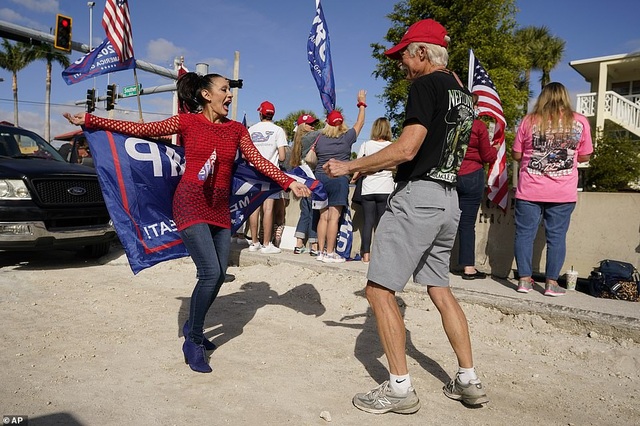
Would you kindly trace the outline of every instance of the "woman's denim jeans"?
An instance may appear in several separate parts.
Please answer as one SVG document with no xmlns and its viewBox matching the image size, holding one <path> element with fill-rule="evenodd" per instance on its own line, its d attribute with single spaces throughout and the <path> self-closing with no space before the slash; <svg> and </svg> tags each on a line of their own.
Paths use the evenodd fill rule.
<svg viewBox="0 0 640 426">
<path fill-rule="evenodd" d="M 188 251 L 196 266 L 197 274 L 197 282 L 191 297 L 189 315 L 190 332 L 187 338 L 197 344 L 201 344 L 204 337 L 203 330 L 205 316 L 216 297 L 225 278 L 230 248 L 230 229 L 222 228 L 204 223 L 198 223 L 180 231 L 180 235 Z"/>
<path fill-rule="evenodd" d="M 545 279 L 558 280 L 566 255 L 566 236 L 569 226 L 571 215 L 575 207 L 576 202 L 563 203 L 533 202 L 517 199 L 515 209 L 515 256 L 519 277 L 530 277 L 533 273 L 532 268 L 533 246 L 541 219 L 544 219 L 544 225 L 547 247 L 545 273 Z"/>
<path fill-rule="evenodd" d="M 461 213 L 458 229 L 458 241 L 459 249 L 458 264 L 464 266 L 475 266 L 475 225 L 477 220 L 478 212 L 483 196 L 485 185 L 485 172 L 483 168 L 477 171 L 457 177 L 457 190 L 459 201 L 459 206 Z"/>
<path fill-rule="evenodd" d="M 317 233 L 313 226 L 313 213 L 311 197 L 305 197 L 300 199 L 300 216 L 296 228 L 294 236 L 303 240 L 308 237 L 308 243 L 317 243 Z"/>
</svg>

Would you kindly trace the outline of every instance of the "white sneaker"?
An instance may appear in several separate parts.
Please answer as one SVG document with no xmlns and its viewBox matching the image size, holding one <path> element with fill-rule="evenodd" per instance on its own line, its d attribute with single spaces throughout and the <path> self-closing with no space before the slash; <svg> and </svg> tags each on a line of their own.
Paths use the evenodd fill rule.
<svg viewBox="0 0 640 426">
<path fill-rule="evenodd" d="M 281 249 L 275 246 L 271 243 L 270 243 L 267 245 L 260 249 L 260 252 L 264 254 L 274 254 L 281 253 Z"/>
<path fill-rule="evenodd" d="M 327 263 L 341 263 L 345 262 L 345 259 L 341 256 L 334 252 L 330 253 L 328 253 L 323 257 L 322 262 Z"/>
<path fill-rule="evenodd" d="M 251 243 L 249 246 L 249 251 L 251 252 L 255 252 L 262 249 L 262 245 L 258 242 L 254 243 Z"/>
<path fill-rule="evenodd" d="M 326 252 L 318 252 L 318 253 L 315 260 L 318 261 L 323 261 L 324 257 L 327 255 Z"/>
</svg>

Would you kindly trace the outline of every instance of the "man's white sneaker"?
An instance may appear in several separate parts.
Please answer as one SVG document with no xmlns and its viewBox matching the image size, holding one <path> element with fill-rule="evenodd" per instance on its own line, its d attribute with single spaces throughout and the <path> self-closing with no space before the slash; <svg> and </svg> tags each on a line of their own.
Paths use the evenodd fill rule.
<svg viewBox="0 0 640 426">
<path fill-rule="evenodd" d="M 267 245 L 260 249 L 260 252 L 264 254 L 276 254 L 281 253 L 281 249 L 277 247 L 276 247 L 271 243 L 270 243 Z"/>
<path fill-rule="evenodd" d="M 249 246 L 249 251 L 251 252 L 255 252 L 262 249 L 262 245 L 258 242 L 256 243 L 251 243 Z"/>
</svg>

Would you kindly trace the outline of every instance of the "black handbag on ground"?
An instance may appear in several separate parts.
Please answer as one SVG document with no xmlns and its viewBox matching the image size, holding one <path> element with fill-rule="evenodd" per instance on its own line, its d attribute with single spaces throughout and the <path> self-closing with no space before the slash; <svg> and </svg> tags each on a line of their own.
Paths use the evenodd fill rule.
<svg viewBox="0 0 640 426">
<path fill-rule="evenodd" d="M 607 259 L 600 262 L 600 266 L 591 273 L 589 280 L 590 294 L 596 297 L 611 298 L 620 300 L 635 301 L 640 301 L 640 273 L 632 264 L 625 262 Z"/>
</svg>

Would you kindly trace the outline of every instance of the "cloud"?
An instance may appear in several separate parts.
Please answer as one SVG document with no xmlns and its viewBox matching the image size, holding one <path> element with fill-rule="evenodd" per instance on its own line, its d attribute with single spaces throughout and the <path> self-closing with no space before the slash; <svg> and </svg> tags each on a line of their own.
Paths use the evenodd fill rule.
<svg viewBox="0 0 640 426">
<path fill-rule="evenodd" d="M 199 63 L 203 63 L 209 65 L 208 73 L 214 73 L 222 75 L 229 78 L 232 78 L 233 67 L 227 59 L 213 58 L 205 58 L 194 62 Z M 189 68 L 190 71 L 195 71 L 195 65 L 194 63 L 193 68 Z M 191 61 L 185 61 L 191 63 Z"/>
<path fill-rule="evenodd" d="M 59 0 L 10 0 L 14 3 L 19 5 L 32 11 L 44 13 L 48 13 L 52 12 L 54 13 L 58 13 L 60 9 Z"/>
<path fill-rule="evenodd" d="M 49 27 L 41 23 L 25 17 L 11 9 L 3 8 L 0 11 L 0 20 L 6 21 L 12 23 L 41 31 L 48 33 L 49 31 Z"/>
<path fill-rule="evenodd" d="M 148 42 L 146 58 L 150 63 L 167 64 L 171 68 L 173 68 L 173 62 L 176 56 L 186 56 L 188 53 L 188 49 L 177 46 L 171 42 L 163 38 L 158 38 Z M 135 44 L 134 49 L 135 51 Z"/>
</svg>

